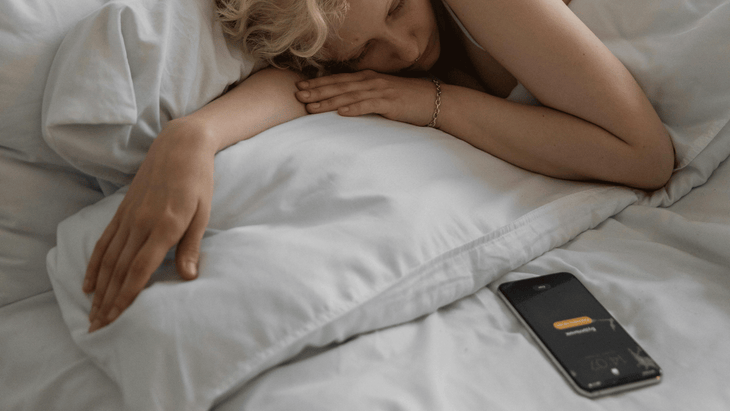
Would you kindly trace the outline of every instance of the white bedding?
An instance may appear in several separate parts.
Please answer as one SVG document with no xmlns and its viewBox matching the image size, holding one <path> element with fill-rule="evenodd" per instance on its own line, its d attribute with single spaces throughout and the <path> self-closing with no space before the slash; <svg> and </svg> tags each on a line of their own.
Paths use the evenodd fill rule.
<svg viewBox="0 0 730 411">
<path fill-rule="evenodd" d="M 164 121 L 195 109 L 257 66 L 227 46 L 218 32 L 201 23 L 210 17 L 205 1 L 89 3 L 76 16 L 38 5 L 39 13 L 57 17 L 48 34 L 32 37 L 38 49 L 21 50 L 30 14 L 25 1 L 3 4 L 14 30 L 0 38 L 12 63 L 0 66 L 3 87 L 15 92 L 0 104 L 2 188 L 0 283 L 0 382 L 0 409 L 233 409 L 533 409 L 549 405 L 577 409 L 685 409 L 683 405 L 701 403 L 705 409 L 727 409 L 730 399 L 724 388 L 728 321 L 730 211 L 728 162 L 710 179 L 712 172 L 730 154 L 730 66 L 729 3 L 689 1 L 613 2 L 574 0 L 571 7 L 625 63 L 641 83 L 670 130 L 678 155 L 677 169 L 666 189 L 651 194 L 598 184 L 564 182 L 519 170 L 437 131 L 390 122 L 379 118 L 344 119 L 328 114 L 298 119 L 223 151 L 216 160 L 216 189 L 213 215 L 204 243 L 200 279 L 182 284 L 165 264 L 153 283 L 113 325 L 89 336 L 85 331 L 90 300 L 79 289 L 90 250 L 119 203 L 125 189 L 67 218 L 57 229 L 57 246 L 47 257 L 53 292 L 41 263 L 54 241 L 57 223 L 126 182 Z M 501 280 L 566 270 L 578 275 L 663 367 L 666 375 L 662 385 L 593 402 L 574 395 L 490 290 Z M 40 87 L 31 81 L 49 75 L 42 108 L 44 133 L 13 120 L 20 113 L 41 125 Z M 19 65 L 38 61 L 35 74 L 15 83 Z M 84 22 L 68 34 L 51 67 L 49 55 L 67 30 L 86 15 Z M 19 207 L 32 198 L 37 207 Z M 202 54 L 188 52 L 205 43 Z"/>
<path fill-rule="evenodd" d="M 72 7 L 59 7 L 53 2 L 42 0 L 0 1 L 0 194 L 0 301 L 0 307 L 51 289 L 43 257 L 55 244 L 55 229 L 57 224 L 83 207 L 99 200 L 101 196 L 96 188 L 94 179 L 83 175 L 69 165 L 47 146 L 43 139 L 40 120 L 43 95 L 47 77 L 56 51 L 66 32 L 85 16 L 102 4 L 102 0 L 75 0 Z"/>
<path fill-rule="evenodd" d="M 79 288 L 92 248 L 124 196 L 122 191 L 62 222 L 58 228 L 58 246 L 48 255 L 48 269 L 64 318 L 76 343 L 121 386 L 126 402 L 134 409 L 204 409 L 263 370 L 298 353 L 303 347 L 328 345 L 360 333 L 411 320 L 478 290 L 493 280 L 604 220 L 637 199 L 632 190 L 602 185 L 561 181 L 521 170 L 442 133 L 393 122 L 377 117 L 346 119 L 331 113 L 294 120 L 220 153 L 216 160 L 216 187 L 207 237 L 203 239 L 198 280 L 182 284 L 168 263 L 157 274 L 159 280 L 141 294 L 116 322 L 98 332 L 87 334 L 90 300 Z M 141 380 L 138 375 L 155 376 Z"/>
<path fill-rule="evenodd" d="M 288 363 L 271 369 L 215 407 L 219 410 L 358 410 L 389 409 L 406 410 L 483 409 L 506 410 L 560 409 L 571 410 L 726 410 L 730 404 L 729 371 L 730 353 L 725 349 L 730 333 L 730 259 L 726 245 L 730 240 L 730 162 L 725 161 L 707 183 L 667 209 L 633 205 L 574 240 L 521 267 L 486 288 L 415 321 L 361 335 L 340 345 L 307 351 Z M 590 401 L 574 393 L 492 290 L 501 282 L 563 269 L 575 273 L 664 369 L 664 379 L 660 385 Z M 60 316 L 59 307 L 51 291 L 0 309 L 0 353 L 12 353 L 12 357 L 4 356 L 0 374 L 0 404 L 4 410 L 123 409 L 120 389 L 76 346 Z"/>
<path fill-rule="evenodd" d="M 472 295 L 416 321 L 363 335 L 348 342 L 276 368 L 263 375 L 219 410 L 371 410 L 375 409 L 422 410 L 691 410 L 726 411 L 730 406 L 729 372 L 730 352 L 726 349 L 730 331 L 730 162 L 726 161 L 707 183 L 667 209 L 633 205 L 565 245 L 547 253 Z M 500 282 L 567 270 L 575 274 L 661 366 L 665 377 L 659 385 L 594 400 L 576 395 L 495 293 Z"/>
</svg>

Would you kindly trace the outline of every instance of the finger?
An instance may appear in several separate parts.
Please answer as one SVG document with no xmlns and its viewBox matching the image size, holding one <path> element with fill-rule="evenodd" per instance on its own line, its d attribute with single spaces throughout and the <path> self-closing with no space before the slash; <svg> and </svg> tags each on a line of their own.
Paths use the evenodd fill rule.
<svg viewBox="0 0 730 411">
<path fill-rule="evenodd" d="M 90 330 L 104 326 L 117 318 L 128 306 L 147 283 L 152 274 L 159 266 L 169 250 L 182 236 L 187 225 L 184 218 L 169 214 L 157 219 L 155 226 L 134 256 L 126 273 L 121 276 L 121 284 L 118 290 L 112 289 L 114 294 L 105 299 L 103 312 L 101 308 Z M 135 288 L 131 289 L 127 284 L 133 284 Z M 150 255 L 154 256 L 154 259 L 149 259 Z"/>
<path fill-rule="evenodd" d="M 117 213 L 114 217 L 104 231 L 96 243 L 88 264 L 87 267 L 82 289 L 85 293 L 90 293 L 95 290 L 98 276 L 102 260 L 108 247 L 117 231 L 119 227 L 119 218 Z"/>
<path fill-rule="evenodd" d="M 113 309 L 113 304 L 126 277 L 130 275 L 136 275 L 129 268 L 134 258 L 146 240 L 147 235 L 140 231 L 134 230 L 129 236 L 124 248 L 120 254 L 115 268 L 105 290 L 103 299 L 99 307 L 95 318 L 93 322 L 98 320 L 104 325 L 107 317 L 112 316 L 117 317 L 119 313 L 110 314 Z"/>
<path fill-rule="evenodd" d="M 324 85 L 320 87 L 299 91 L 295 95 L 299 101 L 306 104 L 309 103 L 321 102 L 325 100 L 349 93 L 364 91 L 381 90 L 386 90 L 388 87 L 388 81 L 381 78 L 371 78 L 357 81 L 347 82 L 342 82 L 334 84 Z"/>
<path fill-rule="evenodd" d="M 384 99 L 368 99 L 360 101 L 341 107 L 337 110 L 339 114 L 343 116 L 352 117 L 370 114 L 378 114 L 388 117 L 385 115 L 387 112 L 387 105 Z"/>
<path fill-rule="evenodd" d="M 105 325 L 112 322 L 117 319 L 120 314 L 129 307 L 146 285 L 154 271 L 159 267 L 171 246 L 163 246 L 167 241 L 166 235 L 162 237 L 153 233 L 147 240 L 135 257 L 130 266 L 130 273 L 126 275 L 120 289 L 113 302 L 111 311 L 107 315 Z"/>
<path fill-rule="evenodd" d="M 307 111 L 312 114 L 337 110 L 342 107 L 369 100 L 378 99 L 382 96 L 382 92 L 378 90 L 359 90 L 340 95 L 318 102 L 307 104 L 306 107 Z"/>
<path fill-rule="evenodd" d="M 200 205 L 192 221 L 190 226 L 178 244 L 176 251 L 176 265 L 178 273 L 184 280 L 191 280 L 197 277 L 198 273 L 198 265 L 200 253 L 200 245 L 206 228 L 208 224 L 210 212 L 208 207 Z"/>
<path fill-rule="evenodd" d="M 105 252 L 99 267 L 99 272 L 96 285 L 89 318 L 90 322 L 93 322 L 97 315 L 103 301 L 108 285 L 117 263 L 119 256 L 122 251 L 128 236 L 128 229 L 121 228 L 114 236 Z"/>
<path fill-rule="evenodd" d="M 301 90 L 305 90 L 344 82 L 351 82 L 360 81 L 377 76 L 377 73 L 371 70 L 362 71 L 350 73 L 342 73 L 325 76 L 299 82 L 295 85 Z"/>
</svg>

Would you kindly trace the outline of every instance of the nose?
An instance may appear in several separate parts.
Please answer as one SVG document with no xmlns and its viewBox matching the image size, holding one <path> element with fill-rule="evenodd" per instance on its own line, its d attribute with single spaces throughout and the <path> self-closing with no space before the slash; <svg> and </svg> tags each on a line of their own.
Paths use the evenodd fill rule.
<svg viewBox="0 0 730 411">
<path fill-rule="evenodd" d="M 391 42 L 394 56 L 403 61 L 410 64 L 414 62 L 418 58 L 420 53 L 416 36 L 409 30 L 401 30 L 403 31 L 394 32 L 391 37 Z"/>
</svg>

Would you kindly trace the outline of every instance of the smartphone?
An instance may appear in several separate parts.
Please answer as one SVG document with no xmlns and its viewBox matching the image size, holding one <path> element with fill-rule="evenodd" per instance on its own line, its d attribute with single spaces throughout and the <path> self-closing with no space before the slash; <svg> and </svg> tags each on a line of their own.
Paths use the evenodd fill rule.
<svg viewBox="0 0 730 411">
<path fill-rule="evenodd" d="M 503 299 L 573 388 L 580 394 L 592 398 L 649 385 L 659 383 L 662 377 L 661 369 L 576 277 L 569 273 L 562 272 L 523 280 L 504 283 L 499 286 L 499 295 Z"/>
</svg>

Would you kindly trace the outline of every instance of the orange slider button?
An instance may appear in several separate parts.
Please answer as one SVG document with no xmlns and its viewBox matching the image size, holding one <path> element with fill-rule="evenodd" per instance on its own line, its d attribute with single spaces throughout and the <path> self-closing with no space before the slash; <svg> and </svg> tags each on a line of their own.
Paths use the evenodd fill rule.
<svg viewBox="0 0 730 411">
<path fill-rule="evenodd" d="M 581 326 L 590 324 L 593 322 L 591 318 L 586 316 L 581 317 L 554 322 L 553 325 L 556 329 L 562 330 Z"/>
</svg>

